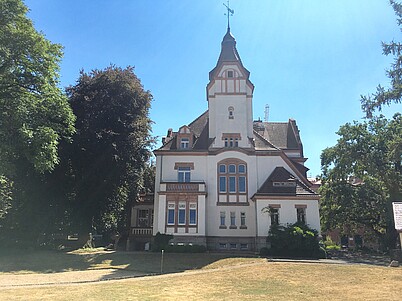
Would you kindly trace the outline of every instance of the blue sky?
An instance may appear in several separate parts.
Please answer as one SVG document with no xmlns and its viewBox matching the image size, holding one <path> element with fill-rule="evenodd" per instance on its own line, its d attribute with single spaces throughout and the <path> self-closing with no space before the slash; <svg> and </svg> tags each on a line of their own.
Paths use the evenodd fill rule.
<svg viewBox="0 0 402 301">
<path fill-rule="evenodd" d="M 378 84 L 388 85 L 385 73 L 393 58 L 382 56 L 381 41 L 401 41 L 402 37 L 392 8 L 386 0 L 247 0 L 232 0 L 230 5 L 236 11 L 231 21 L 231 31 L 237 42 L 237 49 L 255 87 L 253 103 L 254 119 L 264 118 L 264 108 L 267 103 L 270 107 L 269 121 L 286 121 L 290 118 L 296 119 L 301 135 L 310 176 L 320 175 L 320 154 L 323 149 L 336 143 L 338 126 L 354 120 L 361 120 L 360 95 L 373 92 Z M 85 0 L 25 0 L 36 29 L 43 31 L 48 39 L 64 46 L 64 56 L 61 66 L 61 83 L 63 87 L 74 84 L 81 70 L 103 69 L 112 63 L 120 67 L 133 66 L 145 89 L 150 90 L 154 97 L 150 116 L 154 122 L 153 135 L 163 137 L 169 127 L 177 131 L 180 126 L 189 123 L 207 109 L 205 88 L 208 82 L 208 72 L 214 68 L 219 55 L 221 41 L 226 31 L 227 20 L 222 0 Z M 384 111 L 389 116 L 401 109 L 401 105 L 394 105 Z"/>
</svg>

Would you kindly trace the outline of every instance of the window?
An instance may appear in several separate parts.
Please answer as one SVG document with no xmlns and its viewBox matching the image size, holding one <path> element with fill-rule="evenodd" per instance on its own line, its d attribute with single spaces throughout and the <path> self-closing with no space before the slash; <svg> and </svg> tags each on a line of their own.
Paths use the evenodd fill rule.
<svg viewBox="0 0 402 301">
<path fill-rule="evenodd" d="M 230 176 L 229 179 L 229 192 L 231 193 L 235 193 L 236 191 L 236 177 L 234 176 Z"/>
<path fill-rule="evenodd" d="M 306 224 L 306 208 L 304 207 L 298 207 L 296 208 L 297 216 L 297 222 L 299 223 Z"/>
<path fill-rule="evenodd" d="M 230 212 L 230 225 L 231 227 L 235 227 L 236 225 L 236 213 L 234 212 Z"/>
<path fill-rule="evenodd" d="M 168 225 L 171 225 L 175 223 L 175 204 L 173 203 L 169 203 L 168 206 Z"/>
<path fill-rule="evenodd" d="M 245 212 L 241 212 L 240 214 L 241 228 L 246 228 L 246 214 Z"/>
<path fill-rule="evenodd" d="M 186 224 L 186 204 L 184 203 L 179 203 L 178 218 L 178 223 L 179 225 L 183 225 Z"/>
<path fill-rule="evenodd" d="M 193 203 L 190 203 L 189 206 L 189 225 L 196 225 L 197 221 L 197 204 Z"/>
<path fill-rule="evenodd" d="M 229 173 L 236 173 L 236 165 L 232 164 L 230 164 L 229 167 Z"/>
<path fill-rule="evenodd" d="M 191 173 L 190 171 L 190 167 L 178 167 L 178 182 L 190 182 L 190 178 Z"/>
<path fill-rule="evenodd" d="M 189 139 L 187 138 L 181 138 L 180 148 L 183 149 L 188 149 L 189 147 Z"/>
<path fill-rule="evenodd" d="M 246 192 L 246 177 L 244 176 L 239 176 L 238 179 L 238 191 L 242 193 Z"/>
<path fill-rule="evenodd" d="M 237 249 L 237 244 L 235 243 L 230 243 L 230 249 Z"/>
<path fill-rule="evenodd" d="M 218 191 L 219 194 L 247 194 L 247 168 L 243 161 L 236 159 L 226 159 L 218 163 L 218 175 L 217 179 Z M 222 203 L 222 197 L 220 201 Z M 233 197 L 231 201 L 234 201 Z M 239 200 L 239 198 L 236 199 Z"/>
<path fill-rule="evenodd" d="M 230 106 L 228 109 L 229 115 L 229 119 L 234 119 L 234 107 Z"/>
<path fill-rule="evenodd" d="M 225 243 L 219 243 L 219 248 L 222 249 L 226 249 L 227 248 L 227 244 Z"/>
<path fill-rule="evenodd" d="M 270 207 L 270 211 L 271 225 L 279 225 L 279 208 L 276 208 Z"/>
<path fill-rule="evenodd" d="M 228 78 L 233 78 L 234 76 L 234 72 L 230 70 L 228 71 L 227 72 Z"/>
<path fill-rule="evenodd" d="M 239 142 L 241 139 L 240 133 L 223 133 L 222 135 L 222 139 L 224 142 L 224 147 L 230 147 L 230 148 L 239 146 Z M 234 119 L 234 111 L 230 111 L 229 109 L 229 119 Z"/>
<path fill-rule="evenodd" d="M 219 192 L 226 192 L 226 177 L 224 176 L 220 176 L 219 179 Z"/>
<path fill-rule="evenodd" d="M 149 227 L 149 220 L 148 209 L 138 209 L 137 212 L 138 219 L 137 220 L 137 226 L 140 227 Z"/>
<path fill-rule="evenodd" d="M 220 212 L 220 226 L 222 227 L 226 227 L 226 223 L 225 218 L 226 220 L 226 216 L 225 212 Z"/>
<path fill-rule="evenodd" d="M 240 245 L 240 249 L 243 250 L 247 250 L 248 248 L 248 244 L 242 243 Z"/>
</svg>

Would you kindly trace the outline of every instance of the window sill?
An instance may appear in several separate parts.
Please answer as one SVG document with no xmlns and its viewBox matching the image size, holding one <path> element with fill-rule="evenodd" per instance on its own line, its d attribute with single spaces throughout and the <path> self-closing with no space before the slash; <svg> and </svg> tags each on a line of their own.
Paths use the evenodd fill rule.
<svg viewBox="0 0 402 301">
<path fill-rule="evenodd" d="M 219 226 L 219 229 L 227 229 L 227 226 L 221 226 L 223 225 Z"/>
<path fill-rule="evenodd" d="M 229 229 L 237 229 L 237 226 L 230 226 Z"/>
<path fill-rule="evenodd" d="M 240 226 L 240 229 L 247 229 L 247 226 Z"/>
</svg>

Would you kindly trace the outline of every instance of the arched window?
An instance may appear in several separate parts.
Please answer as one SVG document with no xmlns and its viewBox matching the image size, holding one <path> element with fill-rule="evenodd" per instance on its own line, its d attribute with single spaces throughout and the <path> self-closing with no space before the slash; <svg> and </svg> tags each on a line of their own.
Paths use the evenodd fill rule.
<svg viewBox="0 0 402 301">
<path fill-rule="evenodd" d="M 227 196 L 224 200 L 239 202 L 239 197 L 236 197 L 242 195 L 245 202 L 246 200 L 245 196 L 247 193 L 247 165 L 245 162 L 238 159 L 226 159 L 219 162 L 217 167 L 218 183 L 218 194 Z M 234 198 L 229 196 L 235 196 Z M 220 196 L 219 199 L 223 199 Z"/>
</svg>

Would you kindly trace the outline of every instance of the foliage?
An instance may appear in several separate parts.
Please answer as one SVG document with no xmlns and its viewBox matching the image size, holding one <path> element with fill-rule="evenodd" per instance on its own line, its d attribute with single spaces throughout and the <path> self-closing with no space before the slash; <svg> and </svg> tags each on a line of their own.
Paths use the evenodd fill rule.
<svg viewBox="0 0 402 301">
<path fill-rule="evenodd" d="M 355 228 L 364 226 L 377 235 L 386 246 L 392 247 L 395 241 L 395 236 L 392 215 L 391 202 L 401 198 L 402 178 L 401 158 L 402 154 L 402 115 L 398 113 L 389 121 L 382 116 L 372 118 L 368 121 L 360 123 L 356 122 L 342 126 L 337 133 L 340 137 L 336 145 L 322 151 L 321 162 L 323 173 L 320 191 L 321 197 L 321 216 L 324 229 L 341 228 L 346 225 Z"/>
<path fill-rule="evenodd" d="M 0 219 L 3 218 L 11 207 L 12 195 L 12 183 L 4 176 L 0 175 Z"/>
<path fill-rule="evenodd" d="M 20 161 L 28 161 L 37 171 L 42 172 L 54 169 L 59 161 L 58 154 L 58 144 L 62 138 L 69 138 L 74 131 L 74 116 L 65 96 L 58 86 L 58 78 L 59 64 L 62 54 L 62 47 L 47 40 L 42 33 L 37 32 L 34 28 L 31 21 L 26 17 L 27 7 L 19 0 L 1 0 L 0 5 L 0 140 L 0 173 L 9 177 L 14 175 Z"/>
<path fill-rule="evenodd" d="M 325 240 L 326 241 L 323 241 L 324 246 L 326 250 L 340 250 L 341 248 L 341 246 L 332 241 L 331 237 L 327 236 Z"/>
<path fill-rule="evenodd" d="M 155 252 L 159 252 L 162 250 L 167 248 L 170 240 L 173 239 L 173 235 L 167 234 L 161 234 L 159 231 L 154 237 L 152 248 L 152 251 Z"/>
<path fill-rule="evenodd" d="M 394 61 L 391 66 L 391 67 L 386 73 L 391 82 L 390 81 L 391 87 L 387 89 L 378 84 L 377 91 L 370 96 L 361 96 L 361 102 L 363 111 L 365 112 L 367 117 L 371 117 L 377 108 L 380 112 L 383 105 L 389 105 L 392 103 L 401 103 L 402 91 L 402 45 L 398 42 L 393 41 L 389 43 L 382 42 L 383 55 L 388 55 L 392 54 L 394 57 Z M 402 24 L 402 5 L 392 0 L 390 2 L 397 16 L 397 22 L 400 27 Z"/>
<path fill-rule="evenodd" d="M 320 256 L 320 249 L 318 241 L 318 235 L 317 231 L 308 227 L 307 225 L 296 223 L 288 226 L 276 225 L 272 225 L 269 231 L 268 240 L 271 246 L 270 253 L 276 256 L 305 257 L 311 257 L 316 258 Z"/>
<path fill-rule="evenodd" d="M 76 85 L 67 88 L 70 103 L 77 118 L 76 126 L 77 132 L 71 144 L 63 143 L 61 155 L 64 162 L 60 168 L 60 177 L 67 177 L 66 182 L 68 186 L 66 197 L 70 206 L 70 218 L 77 231 L 86 232 L 100 232 L 126 229 L 129 222 L 129 215 L 132 201 L 136 199 L 144 184 L 144 171 L 150 155 L 149 148 L 151 144 L 150 131 L 151 122 L 148 116 L 152 97 L 150 93 L 144 90 L 132 67 L 124 69 L 112 65 L 103 70 L 95 70 L 89 73 L 82 71 Z"/>
</svg>

